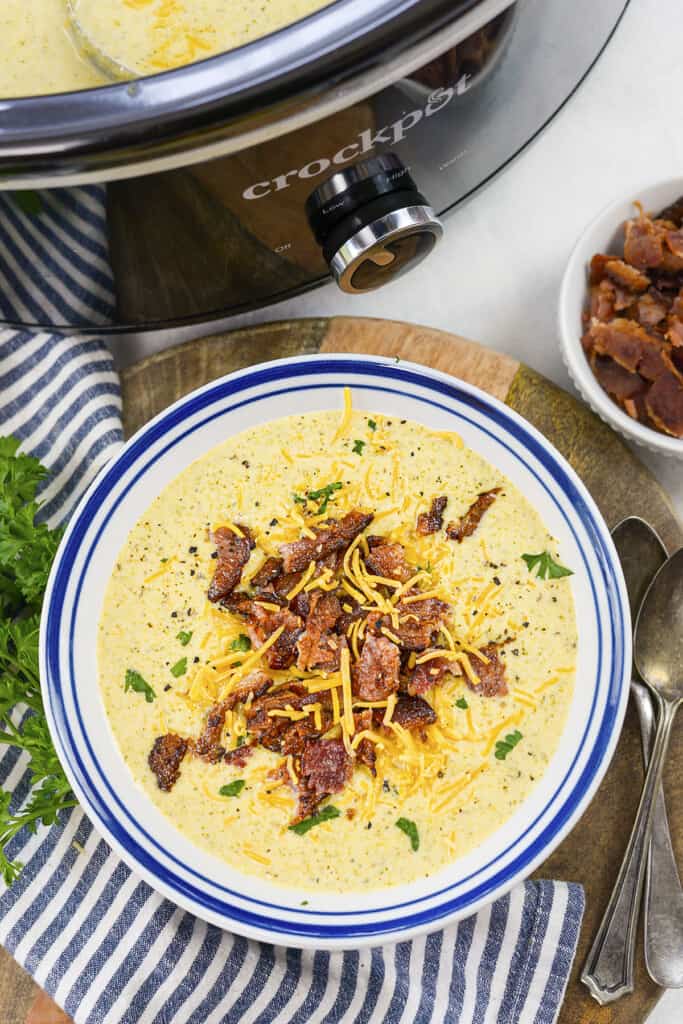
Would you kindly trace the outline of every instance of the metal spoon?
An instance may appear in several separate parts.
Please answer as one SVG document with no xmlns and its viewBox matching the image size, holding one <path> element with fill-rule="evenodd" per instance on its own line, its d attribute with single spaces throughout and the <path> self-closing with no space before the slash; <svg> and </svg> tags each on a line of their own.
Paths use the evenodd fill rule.
<svg viewBox="0 0 683 1024">
<path fill-rule="evenodd" d="M 656 797 L 660 784 L 674 719 L 683 698 L 683 548 L 661 567 L 648 589 L 637 619 L 635 635 L 635 663 L 651 693 L 658 713 L 650 760 L 634 826 L 612 895 L 586 963 L 582 978 L 600 1004 L 609 1002 L 633 990 L 633 951 L 648 848 L 651 836 Z"/>
<path fill-rule="evenodd" d="M 126 81 L 138 77 L 133 71 L 107 53 L 95 42 L 84 28 L 78 15 L 79 0 L 66 0 L 66 10 L 68 22 L 72 37 L 79 52 L 84 58 L 106 77 L 113 81 Z"/>
<path fill-rule="evenodd" d="M 656 983 L 665 988 L 683 987 L 683 958 L 676 959 L 672 954 L 683 945 L 683 892 L 674 854 L 662 786 L 660 786 L 653 817 L 652 836 L 646 868 L 644 913 L 645 917 L 645 959 L 648 972 Z M 667 557 L 663 543 L 650 525 L 638 517 L 628 517 L 614 528 L 612 535 L 624 572 L 633 620 L 635 622 L 645 593 L 650 582 Z M 646 686 L 639 679 L 634 665 L 631 691 L 640 719 L 644 764 L 647 769 L 654 726 L 654 714 L 652 700 Z"/>
</svg>

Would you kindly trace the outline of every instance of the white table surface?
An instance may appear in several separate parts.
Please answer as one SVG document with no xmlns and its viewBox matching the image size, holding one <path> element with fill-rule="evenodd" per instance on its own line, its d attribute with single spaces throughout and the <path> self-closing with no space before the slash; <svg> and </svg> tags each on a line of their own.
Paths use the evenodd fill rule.
<svg viewBox="0 0 683 1024">
<path fill-rule="evenodd" d="M 508 171 L 448 219 L 445 239 L 429 259 L 406 278 L 375 293 L 355 299 L 344 295 L 332 285 L 291 301 L 211 326 L 219 329 L 300 316 L 363 315 L 416 322 L 458 333 L 522 360 L 566 388 L 572 389 L 558 351 L 555 324 L 556 300 L 565 262 L 575 238 L 591 217 L 614 198 L 647 183 L 683 173 L 683 129 L 681 118 L 683 91 L 683 3 L 678 0 L 633 0 L 608 50 L 575 97 L 540 138 Z M 113 344 L 122 366 L 182 339 L 209 333 L 204 328 L 121 339 Z M 641 451 L 637 451 L 665 486 L 683 516 L 683 463 Z M 648 1024 L 672 1024 L 683 1020 L 683 990 L 667 993 Z"/>
</svg>

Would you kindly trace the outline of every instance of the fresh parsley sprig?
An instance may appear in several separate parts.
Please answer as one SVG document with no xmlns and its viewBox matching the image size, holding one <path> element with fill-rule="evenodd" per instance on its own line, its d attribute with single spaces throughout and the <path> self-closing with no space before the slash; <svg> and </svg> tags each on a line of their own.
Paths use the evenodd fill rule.
<svg viewBox="0 0 683 1024">
<path fill-rule="evenodd" d="M 171 675 L 178 678 L 186 674 L 187 670 L 188 658 L 185 656 L 178 660 L 170 669 Z"/>
<path fill-rule="evenodd" d="M 128 668 L 126 671 L 124 685 L 124 692 L 132 691 L 138 693 L 143 694 L 147 703 L 152 703 L 156 697 L 156 693 L 154 690 L 144 678 L 137 670 Z"/>
<path fill-rule="evenodd" d="M 29 757 L 29 796 L 22 806 L 16 806 L 12 793 L 0 789 L 0 872 L 8 886 L 20 875 L 22 864 L 9 859 L 6 850 L 12 839 L 25 827 L 35 832 L 39 824 L 50 825 L 58 821 L 62 811 L 75 806 L 76 802 L 52 744 L 43 707 L 38 668 L 38 645 L 40 613 L 48 576 L 62 533 L 35 522 L 39 507 L 35 493 L 48 472 L 35 458 L 19 453 L 19 441 L 10 437 L 0 437 L 0 743 L 23 750 Z"/>
<path fill-rule="evenodd" d="M 413 852 L 418 852 L 420 845 L 420 841 L 418 829 L 415 821 L 402 817 L 395 822 L 396 827 L 400 829 L 409 839 Z"/>
<path fill-rule="evenodd" d="M 515 730 L 511 733 L 506 735 L 504 739 L 496 742 L 495 747 L 495 758 L 499 760 L 505 760 L 507 756 L 523 737 L 519 730 Z"/>
<path fill-rule="evenodd" d="M 295 503 L 305 505 L 309 500 L 318 504 L 317 515 L 322 514 L 326 512 L 330 501 L 335 492 L 341 489 L 343 486 L 342 482 L 338 481 L 329 484 L 319 489 L 308 491 L 305 496 L 294 494 L 293 499 Z"/>
<path fill-rule="evenodd" d="M 239 634 L 239 636 L 233 639 L 230 646 L 233 651 L 247 652 L 251 650 L 252 644 L 250 638 L 244 634 Z"/>
<path fill-rule="evenodd" d="M 553 559 L 550 553 L 547 550 L 537 554 L 524 554 L 521 556 L 528 568 L 529 572 L 533 572 L 536 567 L 536 576 L 542 579 L 550 578 L 555 579 L 573 575 L 573 571 L 560 564 Z"/>
<path fill-rule="evenodd" d="M 239 779 L 220 787 L 219 792 L 220 795 L 226 797 L 238 797 L 246 784 L 245 780 Z"/>
<path fill-rule="evenodd" d="M 325 822 L 333 820 L 341 815 L 341 811 L 336 807 L 332 805 L 327 805 L 318 812 L 295 825 L 289 826 L 289 830 L 301 836 L 304 835 L 314 827 Z"/>
</svg>

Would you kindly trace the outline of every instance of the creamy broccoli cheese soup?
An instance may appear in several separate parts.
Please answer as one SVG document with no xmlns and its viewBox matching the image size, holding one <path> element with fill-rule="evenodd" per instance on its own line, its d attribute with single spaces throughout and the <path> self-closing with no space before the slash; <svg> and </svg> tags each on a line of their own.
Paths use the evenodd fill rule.
<svg viewBox="0 0 683 1024">
<path fill-rule="evenodd" d="M 73 5 L 84 34 L 103 52 L 137 75 L 148 75 L 193 62 L 239 46 L 296 21 L 327 5 L 332 0 L 73 0 Z M 76 90 L 106 84 L 106 79 L 79 51 L 69 27 L 66 0 L 2 0 L 0 7 L 0 35 L 3 59 L 0 63 L 0 97 L 16 97 Z"/>
<path fill-rule="evenodd" d="M 134 780 L 185 837 L 240 871 L 286 887 L 343 891 L 385 888 L 430 875 L 477 846 L 507 820 L 541 778 L 557 747 L 572 695 L 577 637 L 569 567 L 535 509 L 512 483 L 452 433 L 437 433 L 417 423 L 353 410 L 347 393 L 345 411 L 295 415 L 234 436 L 192 464 L 167 486 L 134 527 L 118 557 L 102 609 L 98 642 L 99 682 L 111 729 Z"/>
</svg>

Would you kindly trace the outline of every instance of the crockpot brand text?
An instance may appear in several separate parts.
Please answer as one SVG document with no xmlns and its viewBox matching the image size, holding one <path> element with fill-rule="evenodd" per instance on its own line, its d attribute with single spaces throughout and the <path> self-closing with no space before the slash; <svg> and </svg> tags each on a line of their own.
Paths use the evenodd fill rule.
<svg viewBox="0 0 683 1024">
<path fill-rule="evenodd" d="M 425 118 L 431 117 L 446 107 L 455 95 L 459 95 L 467 90 L 470 76 L 464 75 L 454 86 L 437 90 L 430 95 L 424 108 L 420 108 L 409 112 L 391 124 L 380 129 L 366 129 L 357 135 L 357 140 L 343 147 L 330 158 L 326 157 L 313 160 L 301 168 L 288 171 L 269 181 L 258 182 L 243 191 L 243 198 L 249 200 L 260 199 L 290 187 L 293 179 L 313 179 L 334 167 L 346 164 L 372 151 L 380 144 L 395 145 L 399 143 L 406 137 L 407 133 Z"/>
</svg>

